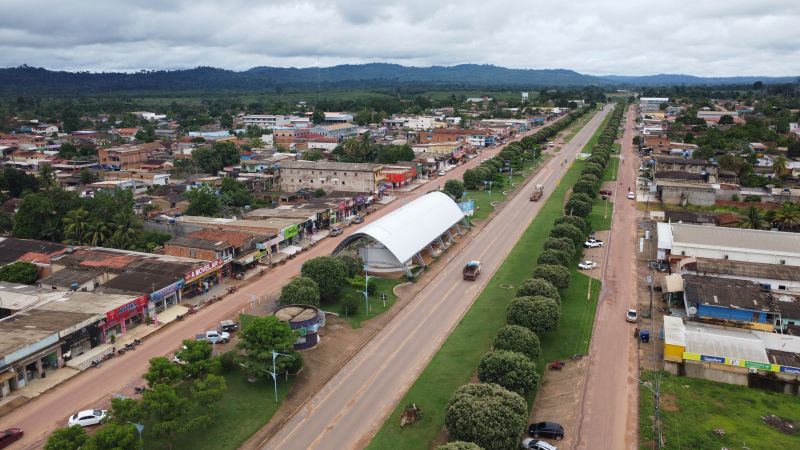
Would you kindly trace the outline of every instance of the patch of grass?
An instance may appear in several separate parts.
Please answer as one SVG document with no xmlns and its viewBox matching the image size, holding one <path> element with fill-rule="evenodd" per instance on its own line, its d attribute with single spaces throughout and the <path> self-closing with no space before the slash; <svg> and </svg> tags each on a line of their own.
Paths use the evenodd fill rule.
<svg viewBox="0 0 800 450">
<path fill-rule="evenodd" d="M 513 188 L 508 186 L 508 180 L 507 175 L 504 179 L 505 186 L 501 189 L 497 189 L 493 188 L 490 195 L 488 191 L 482 190 L 471 190 L 465 191 L 464 200 L 475 200 L 475 205 L 476 209 L 470 220 L 480 220 L 486 218 L 490 213 L 494 211 L 493 202 L 499 202 L 505 200 L 507 196 L 503 192 L 508 192 Z M 512 177 L 512 183 L 517 184 L 524 182 L 525 178 L 530 175 L 535 168 L 543 162 L 543 159 L 539 156 L 536 161 L 525 161 L 523 165 L 523 174 L 515 173 Z"/>
<path fill-rule="evenodd" d="M 609 161 L 608 165 L 604 171 L 601 181 L 602 182 L 616 181 L 618 176 L 620 161 L 617 156 L 612 156 Z"/>
<path fill-rule="evenodd" d="M 210 425 L 202 429 L 191 432 L 177 441 L 173 447 L 176 450 L 235 450 L 245 441 L 269 421 L 291 389 L 293 378 L 278 380 L 278 393 L 279 403 L 275 403 L 274 388 L 271 379 L 260 378 L 254 383 L 249 382 L 245 373 L 238 370 L 224 374 L 227 387 L 222 399 L 218 404 L 214 419 Z M 161 449 L 164 445 L 147 438 L 147 430 L 145 430 L 144 441 L 146 448 Z"/>
<path fill-rule="evenodd" d="M 548 235 L 553 226 L 553 221 L 562 214 L 562 204 L 568 190 L 580 176 L 580 172 L 585 163 L 579 161 L 574 163 L 498 270 L 462 320 L 400 402 L 368 446 L 371 449 L 427 449 L 443 426 L 444 409 L 452 393 L 460 386 L 469 382 L 482 355 L 490 348 L 498 329 L 506 324 L 506 307 L 513 298 L 513 291 L 505 288 L 509 285 L 518 286 L 532 274 L 533 263 L 542 251 L 543 237 Z M 545 357 L 564 357 L 552 355 L 573 355 L 577 338 L 581 340 L 580 322 L 586 320 L 586 314 L 593 314 L 594 309 L 586 310 L 585 292 L 580 275 L 563 294 L 563 312 L 560 330 L 542 337 L 544 347 L 555 346 L 545 352 Z M 424 411 L 423 418 L 412 426 L 400 429 L 399 418 L 404 405 L 417 403 Z M 574 300 L 581 296 L 577 293 L 582 291 L 584 301 Z M 591 328 L 590 318 L 587 325 Z"/>
<path fill-rule="evenodd" d="M 348 296 L 358 299 L 359 308 L 356 314 L 351 313 L 345 316 L 345 312 L 340 303 L 323 307 L 323 309 L 337 313 L 354 328 L 359 328 L 362 322 L 379 315 L 390 309 L 395 302 L 396 296 L 393 291 L 393 287 L 405 281 L 400 279 L 376 278 L 370 278 L 369 283 L 377 286 L 375 294 L 369 296 L 370 313 L 365 316 L 364 305 L 364 298 L 363 293 L 353 286 L 349 285 L 344 288 L 341 294 L 341 298 Z M 385 304 L 381 298 L 381 294 L 386 294 L 387 298 Z"/>
<path fill-rule="evenodd" d="M 591 224 L 594 231 L 610 230 L 612 220 L 614 203 L 610 200 L 603 200 L 598 196 L 593 202 L 592 212 L 587 217 L 587 219 Z"/>
<path fill-rule="evenodd" d="M 800 434 L 789 435 L 778 431 L 771 426 L 763 423 L 761 417 L 772 414 L 795 423 L 795 428 L 800 420 L 800 404 L 796 397 L 762 390 L 692 378 L 675 376 L 662 372 L 661 387 L 661 411 L 663 434 L 665 438 L 665 449 L 715 449 L 724 448 L 737 449 L 747 447 L 755 449 L 785 449 L 800 448 Z M 653 448 L 654 436 L 652 425 L 654 410 L 653 394 L 647 387 L 640 385 L 639 418 L 640 429 L 639 448 L 643 450 Z M 656 372 L 643 372 L 641 377 L 645 382 L 655 380 Z M 713 432 L 716 428 L 725 430 L 724 437 Z"/>
<path fill-rule="evenodd" d="M 562 299 L 561 312 L 561 321 L 559 327 L 556 331 L 540 336 L 542 348 L 542 356 L 537 365 L 537 371 L 543 371 L 547 362 L 554 360 L 570 358 L 577 353 L 584 354 L 588 352 L 597 302 L 601 285 L 599 281 L 592 279 L 577 269 L 577 261 L 572 269 L 569 288 L 559 291 Z"/>
</svg>

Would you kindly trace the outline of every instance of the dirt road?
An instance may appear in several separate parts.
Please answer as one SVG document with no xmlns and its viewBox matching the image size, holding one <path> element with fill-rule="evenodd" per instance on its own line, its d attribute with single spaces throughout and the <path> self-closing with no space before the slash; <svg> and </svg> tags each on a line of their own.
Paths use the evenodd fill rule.
<svg viewBox="0 0 800 450">
<path fill-rule="evenodd" d="M 459 251 L 446 254 L 437 264 L 446 264 L 438 276 L 430 281 L 409 304 L 352 359 L 270 439 L 260 444 L 260 448 L 278 449 L 319 448 L 353 449 L 365 446 L 473 302 L 544 203 L 530 203 L 529 196 L 535 184 L 543 184 L 548 196 L 568 168 L 561 165 L 562 158 L 573 158 L 590 138 L 611 108 L 607 107 L 599 113 L 566 145 L 557 158 L 550 159 L 541 170 L 497 215 L 488 225 Z M 461 272 L 465 263 L 472 259 L 480 259 L 485 271 L 476 282 L 463 281 Z"/>
<path fill-rule="evenodd" d="M 605 243 L 610 247 L 594 327 L 587 378 L 577 430 L 577 449 L 635 449 L 637 445 L 637 377 L 636 345 L 632 336 L 635 325 L 625 321 L 626 309 L 636 308 L 637 296 L 635 248 L 636 242 L 636 201 L 626 199 L 628 186 L 634 189 L 638 159 L 633 150 L 632 142 L 634 119 L 633 111 L 629 110 L 625 117 L 625 131 L 622 140 L 622 153 L 625 162 L 620 161 L 617 187 L 614 197 L 614 212 L 610 237 Z"/>
<path fill-rule="evenodd" d="M 16 443 L 11 448 L 37 449 L 42 447 L 47 437 L 54 430 L 65 425 L 69 415 L 81 410 L 109 406 L 112 394 L 119 393 L 132 396 L 134 387 L 144 384 L 141 377 L 147 367 L 149 359 L 170 354 L 179 347 L 182 340 L 192 336 L 197 332 L 217 326 L 220 320 L 236 317 L 241 310 L 251 304 L 251 294 L 275 298 L 284 284 L 299 273 L 301 264 L 311 258 L 330 254 L 344 236 L 322 240 L 316 246 L 292 259 L 284 265 L 270 269 L 266 275 L 246 285 L 241 286 L 237 293 L 226 296 L 224 300 L 202 309 L 195 316 L 188 316 L 186 320 L 172 323 L 146 338 L 143 345 L 119 358 L 115 358 L 103 363 L 100 369 L 90 369 L 0 418 L 0 429 L 19 427 L 25 431 L 24 438 Z M 480 158 L 475 158 L 464 164 L 431 181 L 428 186 L 422 186 L 408 194 L 399 195 L 397 199 L 366 218 L 366 223 L 383 216 L 451 179 L 461 179 L 465 170 L 477 166 L 481 159 L 493 156 L 502 150 L 503 146 L 483 150 Z M 363 225 L 346 228 L 346 234 L 354 232 Z M 536 128 L 517 137 L 521 138 L 542 129 Z"/>
</svg>

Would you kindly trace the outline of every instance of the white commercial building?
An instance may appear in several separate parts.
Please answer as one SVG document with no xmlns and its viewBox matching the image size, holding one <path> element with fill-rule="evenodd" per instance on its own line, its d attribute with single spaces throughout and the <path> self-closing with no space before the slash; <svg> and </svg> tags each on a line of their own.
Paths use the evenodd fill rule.
<svg viewBox="0 0 800 450">
<path fill-rule="evenodd" d="M 657 223 L 659 258 L 664 260 L 667 251 L 674 257 L 684 257 L 717 259 L 768 264 L 775 264 L 800 267 L 800 234 L 796 233 L 783 232 L 672 223 Z"/>
<path fill-rule="evenodd" d="M 639 97 L 639 107 L 641 112 L 654 112 L 660 110 L 660 105 L 669 102 L 669 98 L 663 97 Z"/>
<path fill-rule="evenodd" d="M 261 128 L 270 129 L 279 126 L 285 126 L 290 124 L 291 120 L 291 116 L 279 115 L 245 115 L 242 119 L 246 126 L 257 126 Z"/>
</svg>

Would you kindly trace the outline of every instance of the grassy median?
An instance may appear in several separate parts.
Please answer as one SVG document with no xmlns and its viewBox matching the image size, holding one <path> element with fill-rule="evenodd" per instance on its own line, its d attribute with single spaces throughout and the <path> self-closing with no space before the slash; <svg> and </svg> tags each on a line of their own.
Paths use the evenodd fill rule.
<svg viewBox="0 0 800 450">
<path fill-rule="evenodd" d="M 525 279 L 530 278 L 535 262 L 542 250 L 543 237 L 548 236 L 555 219 L 561 216 L 563 201 L 568 190 L 580 176 L 584 162 L 575 162 L 488 284 L 467 313 L 395 409 L 367 448 L 374 449 L 424 449 L 429 447 L 443 427 L 445 405 L 456 388 L 470 381 L 481 357 L 491 346 L 497 331 L 506 324 L 506 307 L 514 297 L 515 290 Z M 573 308 L 577 311 L 586 311 L 586 303 L 571 305 L 562 304 L 562 321 L 559 331 L 541 337 L 546 357 L 550 356 L 551 351 L 548 347 L 554 347 L 551 353 L 572 355 L 578 328 L 588 312 L 575 316 L 571 314 Z M 399 428 L 399 417 L 403 407 L 410 403 L 415 403 L 423 409 L 423 418 L 413 425 L 403 429 Z M 581 275 L 564 294 L 570 300 L 572 291 L 582 291 L 584 300 L 587 291 L 581 285 Z M 566 339 L 563 335 L 573 335 Z"/>
</svg>

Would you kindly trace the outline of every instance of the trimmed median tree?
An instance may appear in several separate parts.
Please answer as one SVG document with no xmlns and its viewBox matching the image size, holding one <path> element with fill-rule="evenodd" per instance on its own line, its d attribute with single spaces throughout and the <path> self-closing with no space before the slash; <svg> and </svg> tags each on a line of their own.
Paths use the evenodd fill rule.
<svg viewBox="0 0 800 450">
<path fill-rule="evenodd" d="M 524 354 L 533 361 L 537 360 L 541 352 L 541 345 L 538 336 L 530 330 L 524 327 L 517 325 L 507 325 L 500 329 L 494 341 L 493 348 L 497 350 L 507 350 Z"/>
<path fill-rule="evenodd" d="M 482 450 L 482 447 L 472 442 L 458 441 L 454 441 L 438 447 L 437 450 Z"/>
<path fill-rule="evenodd" d="M 585 233 L 575 226 L 567 223 L 562 223 L 553 227 L 550 234 L 553 237 L 560 238 L 565 237 L 571 239 L 576 248 L 582 247 L 585 237 Z"/>
<path fill-rule="evenodd" d="M 543 246 L 543 250 L 557 250 L 565 252 L 574 257 L 576 252 L 576 248 L 572 240 L 566 237 L 562 238 L 549 237 L 544 241 Z"/>
<path fill-rule="evenodd" d="M 450 437 L 458 440 L 473 442 L 487 450 L 505 450 L 519 447 L 519 439 L 527 424 L 528 410 L 525 400 L 517 394 L 495 384 L 480 383 L 461 386 L 452 396 L 445 410 L 445 424 L 449 432 Z"/>
<path fill-rule="evenodd" d="M 552 284 L 556 289 L 565 289 L 569 286 L 570 276 L 569 269 L 561 265 L 547 264 L 541 264 L 536 267 L 533 273 L 534 278 L 538 278 L 546 280 Z"/>
<path fill-rule="evenodd" d="M 548 281 L 540 278 L 532 278 L 524 281 L 522 285 L 517 292 L 517 297 L 532 296 L 542 296 L 554 299 L 555 300 L 560 303 L 560 296 L 556 287 Z"/>
<path fill-rule="evenodd" d="M 560 320 L 560 309 L 558 303 L 554 300 L 546 297 L 538 296 L 533 297 L 517 297 L 510 303 L 507 309 L 507 323 L 513 325 L 519 325 L 527 328 L 538 335 L 552 331 L 558 328 Z"/>
<path fill-rule="evenodd" d="M 478 375 L 479 380 L 484 383 L 494 383 L 520 395 L 524 396 L 537 386 L 539 379 L 534 362 L 525 355 L 517 352 L 505 350 L 496 350 L 485 353 L 479 364 Z"/>
<path fill-rule="evenodd" d="M 542 252 L 537 260 L 537 264 L 552 264 L 556 265 L 569 266 L 572 259 L 572 255 L 564 251 L 556 250 L 550 249 L 552 250 L 545 250 Z"/>
</svg>

